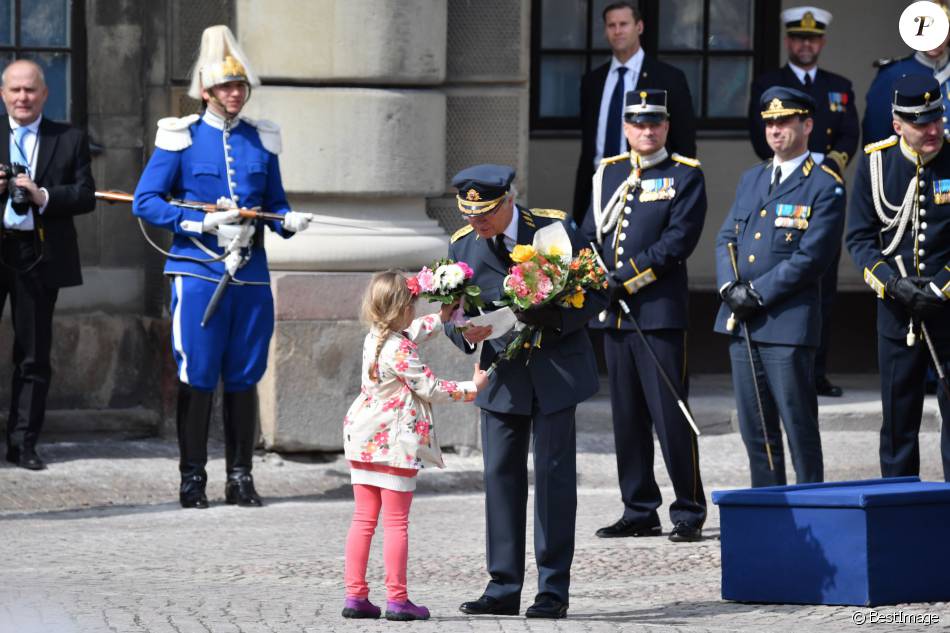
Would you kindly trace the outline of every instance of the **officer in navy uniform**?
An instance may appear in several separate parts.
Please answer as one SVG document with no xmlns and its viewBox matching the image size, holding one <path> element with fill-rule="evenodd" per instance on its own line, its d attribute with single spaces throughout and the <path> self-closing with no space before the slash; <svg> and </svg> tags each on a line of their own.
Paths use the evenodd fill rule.
<svg viewBox="0 0 950 633">
<path fill-rule="evenodd" d="M 756 154 L 765 161 L 772 157 L 772 151 L 767 142 L 763 122 L 758 112 L 762 93 L 771 86 L 783 86 L 793 88 L 810 95 L 817 104 L 813 114 L 814 128 L 810 136 L 808 146 L 816 163 L 824 163 L 843 177 L 846 165 L 850 162 L 859 146 L 859 126 L 852 85 L 845 77 L 818 67 L 818 59 L 825 42 L 825 32 L 832 19 L 831 13 L 815 7 L 801 6 L 782 11 L 782 20 L 786 29 L 786 44 L 789 62 L 780 69 L 767 72 L 756 79 L 751 86 L 749 113 L 750 134 Z M 831 383 L 827 376 L 827 358 L 830 339 L 832 310 L 837 288 L 838 265 L 841 247 L 835 246 L 835 259 L 826 271 L 821 288 L 823 325 L 820 344 L 816 353 L 816 385 L 819 395 L 838 397 L 842 395 L 842 388 Z"/>
<path fill-rule="evenodd" d="M 772 160 L 749 169 L 740 178 L 735 201 L 717 236 L 716 254 L 717 278 L 723 300 L 715 325 L 715 331 L 731 335 L 730 352 L 740 431 L 749 456 L 752 486 L 785 485 L 786 479 L 779 417 L 784 424 L 798 483 L 823 481 L 823 468 L 814 377 L 814 357 L 821 330 L 820 289 L 822 275 L 833 260 L 844 227 L 845 193 L 841 177 L 826 164 L 817 165 L 807 148 L 815 102 L 808 94 L 778 85 L 762 93 L 761 117 L 766 120 L 766 137 L 775 154 Z M 758 411 L 750 354 L 742 328 L 748 328 L 765 420 Z M 737 282 L 727 244 L 735 246 L 739 278 Z M 775 467 L 770 469 L 765 441 L 766 433 Z"/>
<path fill-rule="evenodd" d="M 133 214 L 174 234 L 165 270 L 171 281 L 172 346 L 178 369 L 177 427 L 180 453 L 180 502 L 183 507 L 206 508 L 207 439 L 214 389 L 222 379 L 227 481 L 224 495 L 228 504 L 261 506 L 251 473 L 253 451 L 257 438 L 257 384 L 266 369 L 269 341 L 274 327 L 274 309 L 263 239 L 264 222 L 242 221 L 236 207 L 257 208 L 283 215 L 283 222 L 269 221 L 266 226 L 286 238 L 307 227 L 310 216 L 291 211 L 282 186 L 277 155 L 282 147 L 278 127 L 267 121 L 253 121 L 239 116 L 253 85 L 260 84 L 227 26 L 216 26 L 205 29 L 189 95 L 204 100 L 203 113 L 159 120 L 154 152 L 136 188 Z M 168 197 L 215 203 L 220 211 L 207 213 L 171 205 L 164 199 Z M 210 299 L 225 274 L 227 286 L 215 312 L 202 324 Z"/>
<path fill-rule="evenodd" d="M 487 389 L 479 392 L 475 402 L 480 407 L 486 499 L 487 561 L 490 580 L 481 598 L 460 605 L 461 612 L 476 615 L 517 615 L 525 571 L 526 506 L 528 495 L 527 456 L 533 443 L 535 488 L 535 557 L 538 569 L 538 595 L 525 613 L 526 617 L 564 618 L 569 602 L 570 567 L 573 559 L 576 507 L 576 472 L 575 407 L 598 390 L 598 373 L 594 353 L 584 325 L 606 305 L 601 292 L 587 292 L 583 308 L 566 308 L 551 304 L 517 313 L 519 321 L 542 328 L 541 345 L 527 354 L 499 362 Z M 477 165 L 456 173 L 451 184 L 458 189 L 457 205 L 468 224 L 452 236 L 448 254 L 452 260 L 466 262 L 474 271 L 472 282 L 480 287 L 487 304 L 502 298 L 502 283 L 511 264 L 510 252 L 516 244 L 532 244 L 535 232 L 548 224 L 561 222 L 574 243 L 575 252 L 585 245 L 574 233 L 570 218 L 561 210 L 522 208 L 515 203 L 516 192 L 511 184 L 516 172 L 508 166 Z M 481 342 L 480 367 L 489 368 L 513 335 L 485 340 L 492 328 L 471 326 L 463 332 L 447 325 L 447 336 L 467 354 L 474 353 Z"/>
<path fill-rule="evenodd" d="M 869 88 L 866 97 L 866 105 L 862 122 L 862 137 L 866 145 L 888 138 L 893 134 L 892 113 L 891 108 L 894 83 L 902 77 L 909 75 L 933 75 L 940 85 L 944 107 L 950 109 L 950 51 L 947 46 L 950 42 L 950 35 L 937 47 L 928 51 L 918 51 L 900 59 L 891 59 L 885 58 L 876 60 L 873 65 L 879 69 Z M 940 5 L 950 18 L 950 11 L 942 1 Z M 950 131 L 945 116 L 943 120 L 945 130 Z"/>
<path fill-rule="evenodd" d="M 676 497 L 669 509 L 673 526 L 671 541 L 700 541 L 707 508 L 700 475 L 697 441 L 674 396 L 665 385 L 653 360 L 630 322 L 621 311 L 618 300 L 625 300 L 682 399 L 687 398 L 686 341 L 688 290 L 686 262 L 701 236 L 707 206 L 704 179 L 698 160 L 668 153 L 664 146 L 670 128 L 666 90 L 630 90 L 625 96 L 623 131 L 633 151 L 604 159 L 594 176 L 592 209 L 586 215 L 582 229 L 585 239 L 596 243 L 608 267 L 611 299 L 608 309 L 591 322 L 591 327 L 605 330 L 604 345 L 609 378 L 617 463 L 624 513 L 616 523 L 596 531 L 599 537 L 655 536 L 661 533 L 657 511 L 662 499 L 653 472 L 653 428 L 656 432 Z"/>
<path fill-rule="evenodd" d="M 950 146 L 945 139 L 942 117 L 945 111 L 939 83 L 930 75 L 909 75 L 895 82 L 892 105 L 894 136 L 866 146 L 856 174 L 846 236 L 847 247 L 868 284 L 879 298 L 877 313 L 878 347 L 883 413 L 880 446 L 881 472 L 886 477 L 920 474 L 918 437 L 924 397 L 924 376 L 932 361 L 920 326 L 925 323 L 940 363 L 950 372 L 950 252 Z M 945 480 L 950 481 L 950 435 L 947 428 L 950 417 L 950 403 L 944 390 L 938 388 L 938 402 L 942 420 L 941 450 Z M 894 258 L 900 255 L 908 276 L 904 278 Z"/>
</svg>

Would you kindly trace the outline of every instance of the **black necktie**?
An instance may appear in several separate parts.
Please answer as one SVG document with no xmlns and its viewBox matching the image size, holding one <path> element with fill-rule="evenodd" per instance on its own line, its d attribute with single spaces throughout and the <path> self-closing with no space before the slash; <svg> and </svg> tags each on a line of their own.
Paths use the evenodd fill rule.
<svg viewBox="0 0 950 633">
<path fill-rule="evenodd" d="M 513 262 L 507 247 L 504 241 L 504 233 L 495 236 L 491 241 L 492 249 L 501 262 L 507 267 L 511 266 Z"/>
<path fill-rule="evenodd" d="M 781 167 L 774 167 L 773 176 L 770 184 L 769 191 L 770 195 L 774 190 L 778 188 L 781 178 Z"/>
<path fill-rule="evenodd" d="M 623 104 L 625 91 L 624 84 L 624 75 L 628 69 L 622 65 L 616 69 L 618 74 L 617 82 L 612 93 L 608 110 L 604 142 L 603 157 L 614 156 L 620 154 L 620 137 L 621 133 Z"/>
<path fill-rule="evenodd" d="M 804 86 L 809 89 L 812 85 L 812 79 L 810 74 L 806 72 L 804 79 Z"/>
</svg>

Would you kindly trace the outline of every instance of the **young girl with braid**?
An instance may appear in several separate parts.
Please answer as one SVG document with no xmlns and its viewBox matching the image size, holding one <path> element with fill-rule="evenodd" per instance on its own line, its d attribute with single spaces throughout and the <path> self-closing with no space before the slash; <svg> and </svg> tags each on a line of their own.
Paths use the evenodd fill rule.
<svg viewBox="0 0 950 633">
<path fill-rule="evenodd" d="M 365 577 L 370 546 L 381 509 L 383 514 L 385 581 L 387 592 L 386 618 L 392 620 L 423 620 L 429 618 L 429 610 L 408 600 L 406 585 L 408 541 L 408 517 L 418 470 L 426 466 L 444 466 L 434 427 L 431 404 L 435 402 L 470 402 L 488 383 L 488 377 L 477 365 L 471 381 L 457 382 L 440 379 L 420 360 L 417 345 L 438 335 L 456 306 L 447 304 L 437 313 L 413 319 L 418 288 L 397 271 L 390 270 L 374 275 L 363 299 L 362 318 L 371 328 L 364 341 L 360 393 L 343 419 L 345 457 L 350 462 L 355 508 L 345 548 L 345 618 L 379 618 L 381 610 L 368 600 L 369 589 Z"/>
</svg>

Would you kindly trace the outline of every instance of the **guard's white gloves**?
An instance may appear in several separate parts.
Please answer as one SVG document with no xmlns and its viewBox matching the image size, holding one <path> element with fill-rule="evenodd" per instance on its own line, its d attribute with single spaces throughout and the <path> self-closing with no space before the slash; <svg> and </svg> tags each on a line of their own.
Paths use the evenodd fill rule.
<svg viewBox="0 0 950 633">
<path fill-rule="evenodd" d="M 224 261 L 225 268 L 231 277 L 235 276 L 242 263 L 242 257 L 239 250 L 230 251 Z"/>
<path fill-rule="evenodd" d="M 249 246 L 256 229 L 254 224 L 224 224 L 217 227 L 216 233 L 218 238 L 218 246 L 230 250 L 235 250 Z"/>
<path fill-rule="evenodd" d="M 293 211 L 289 211 L 284 215 L 283 226 L 287 230 L 293 232 L 298 232 L 306 230 L 308 227 L 310 222 L 310 218 L 309 214 Z"/>
<path fill-rule="evenodd" d="M 233 224 L 240 221 L 240 212 L 236 209 L 225 211 L 219 211 L 207 213 L 202 220 L 202 231 L 207 233 L 216 234 L 219 227 L 224 225 Z"/>
</svg>

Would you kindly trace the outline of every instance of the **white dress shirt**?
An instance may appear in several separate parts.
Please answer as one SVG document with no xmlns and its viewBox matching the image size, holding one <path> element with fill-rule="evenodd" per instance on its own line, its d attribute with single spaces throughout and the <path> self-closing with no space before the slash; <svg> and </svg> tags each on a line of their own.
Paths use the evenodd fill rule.
<svg viewBox="0 0 950 633">
<path fill-rule="evenodd" d="M 811 80 L 812 85 L 816 79 L 817 65 L 809 70 L 801 68 L 788 61 L 788 65 L 798 79 L 801 84 L 805 85 L 805 76 L 808 75 Z"/>
<path fill-rule="evenodd" d="M 609 69 L 600 102 L 600 108 L 598 118 L 596 138 L 596 151 L 593 165 L 595 170 L 603 157 L 604 140 L 611 97 L 618 80 L 617 68 L 623 66 L 628 69 L 623 78 L 624 84 L 624 94 L 636 88 L 644 57 L 643 49 L 641 47 L 633 56 L 624 63 L 613 57 Z M 626 140 L 621 127 L 621 136 L 619 148 L 626 148 Z"/>
<path fill-rule="evenodd" d="M 38 129 L 42 120 L 42 115 L 25 127 L 29 130 L 24 137 L 22 150 L 30 162 L 28 166 L 30 178 L 35 178 L 39 148 L 39 142 Z M 17 230 L 29 231 L 35 228 L 31 209 L 22 221 L 14 227 Z M 10 136 L 7 141 L 9 145 L 13 145 L 14 131 L 21 126 L 9 116 Z M 40 188 L 45 197 L 45 202 L 37 209 L 41 215 L 44 211 L 49 201 L 49 192 L 44 188 Z M 11 224 L 4 219 L 4 228 L 11 228 Z M 11 163 L 14 155 L 11 153 Z"/>
<path fill-rule="evenodd" d="M 782 162 L 777 156 L 773 158 L 773 168 L 770 174 L 770 183 L 773 178 L 774 180 L 775 169 L 781 169 L 780 184 L 786 180 L 805 160 L 810 153 L 806 150 L 804 153 L 794 158 Z"/>
</svg>

